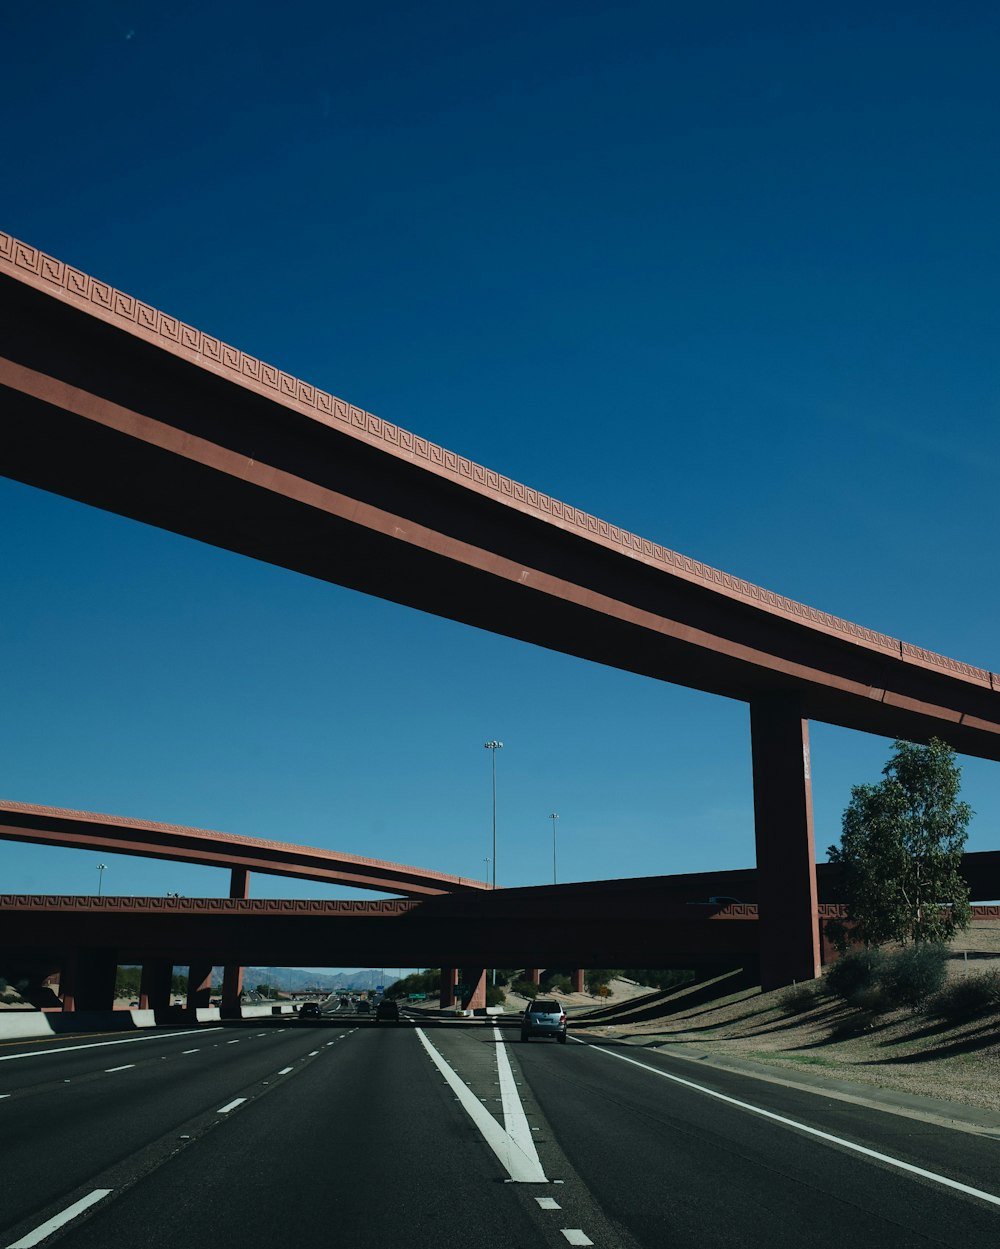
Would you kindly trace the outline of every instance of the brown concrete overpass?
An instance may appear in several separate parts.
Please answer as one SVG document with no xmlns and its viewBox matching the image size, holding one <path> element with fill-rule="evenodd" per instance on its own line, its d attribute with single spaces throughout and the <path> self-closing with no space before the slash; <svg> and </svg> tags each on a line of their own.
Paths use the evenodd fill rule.
<svg viewBox="0 0 1000 1249">
<path fill-rule="evenodd" d="M 234 873 L 231 896 L 246 897 L 246 874 L 251 871 L 387 892 L 409 897 L 431 896 L 454 891 L 483 891 L 488 887 L 484 882 L 430 870 L 349 854 L 227 833 L 121 817 L 0 800 L 0 839 L 185 862 L 205 866 L 228 868 Z"/>
<path fill-rule="evenodd" d="M 482 628 L 637 673 L 745 701 L 750 708 L 764 983 L 770 986 L 815 975 L 819 961 L 808 734 L 809 718 L 916 742 L 937 734 L 962 753 L 1000 760 L 1000 675 L 938 655 L 782 597 L 683 556 L 471 462 L 268 365 L 0 232 L 0 406 L 5 432 L 2 472 L 23 482 L 269 562 Z"/>
</svg>

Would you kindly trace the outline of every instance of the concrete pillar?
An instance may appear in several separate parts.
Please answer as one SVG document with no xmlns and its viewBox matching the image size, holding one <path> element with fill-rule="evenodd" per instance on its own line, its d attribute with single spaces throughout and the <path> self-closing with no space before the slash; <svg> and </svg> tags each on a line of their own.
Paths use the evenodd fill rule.
<svg viewBox="0 0 1000 1249">
<path fill-rule="evenodd" d="M 584 969 L 573 969 L 570 973 L 570 978 L 572 991 L 576 993 L 582 993 L 584 990 Z"/>
<path fill-rule="evenodd" d="M 223 969 L 222 1009 L 227 1012 L 236 1012 L 239 1007 L 243 984 L 243 966 L 228 964 Z M 245 899 L 249 897 L 249 869 L 234 867 L 231 871 L 229 897 L 237 899 Z"/>
<path fill-rule="evenodd" d="M 212 963 L 208 962 L 200 962 L 189 965 L 187 1001 L 187 1006 L 189 1010 L 199 1007 L 208 1007 L 210 1003 L 211 989 Z"/>
<path fill-rule="evenodd" d="M 440 982 L 440 1008 L 452 1008 L 455 1003 L 455 987 L 458 982 L 458 968 L 442 968 Z"/>
<path fill-rule="evenodd" d="M 64 1011 L 101 1011 L 113 1009 L 117 959 L 116 951 L 83 949 L 71 951 L 67 956 L 61 971 L 60 984 Z"/>
<path fill-rule="evenodd" d="M 466 1009 L 474 1009 L 486 1006 L 486 971 L 482 968 L 462 968 L 461 982 L 466 986 L 466 996 L 461 1004 Z"/>
<path fill-rule="evenodd" d="M 535 985 L 540 985 L 540 979 L 541 969 L 537 968 L 528 968 L 524 970 L 525 978 Z"/>
<path fill-rule="evenodd" d="M 821 970 L 808 731 L 798 696 L 791 692 L 757 696 L 750 703 L 757 866 L 761 986 L 765 990 L 815 978 Z"/>
<path fill-rule="evenodd" d="M 150 960 L 143 963 L 140 983 L 139 1004 L 141 1009 L 163 1010 L 169 1007 L 173 969 L 171 963 L 163 960 Z"/>
</svg>

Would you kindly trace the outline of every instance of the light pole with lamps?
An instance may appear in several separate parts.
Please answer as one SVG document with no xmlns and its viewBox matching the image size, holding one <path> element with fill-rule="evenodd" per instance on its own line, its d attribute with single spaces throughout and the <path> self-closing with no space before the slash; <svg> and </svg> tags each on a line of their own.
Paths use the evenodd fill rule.
<svg viewBox="0 0 1000 1249">
<path fill-rule="evenodd" d="M 97 867 L 99 874 L 98 899 L 102 896 L 103 873 L 107 869 L 107 865 L 101 862 Z"/>
<path fill-rule="evenodd" d="M 492 888 L 496 889 L 496 751 L 503 748 L 503 743 L 495 740 L 485 742 L 483 747 L 491 752 L 492 770 Z"/>
<path fill-rule="evenodd" d="M 556 823 L 559 818 L 558 814 L 553 812 L 549 817 L 552 821 L 552 835 L 553 857 L 553 884 L 557 884 L 557 870 L 556 847 Z"/>
</svg>

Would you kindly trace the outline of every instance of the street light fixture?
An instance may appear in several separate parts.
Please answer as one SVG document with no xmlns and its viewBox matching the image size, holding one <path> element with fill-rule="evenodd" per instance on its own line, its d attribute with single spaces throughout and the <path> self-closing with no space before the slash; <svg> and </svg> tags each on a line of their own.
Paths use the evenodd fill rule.
<svg viewBox="0 0 1000 1249">
<path fill-rule="evenodd" d="M 496 889 L 496 751 L 503 748 L 503 743 L 495 740 L 484 742 L 484 748 L 491 752 L 492 772 L 492 888 Z"/>
<path fill-rule="evenodd" d="M 99 874 L 98 899 L 102 896 L 103 873 L 107 869 L 107 865 L 101 862 L 97 867 Z"/>
<path fill-rule="evenodd" d="M 557 870 L 556 847 L 556 823 L 559 818 L 558 814 L 553 812 L 549 817 L 552 821 L 552 826 L 553 866 L 553 884 L 557 884 Z"/>
</svg>

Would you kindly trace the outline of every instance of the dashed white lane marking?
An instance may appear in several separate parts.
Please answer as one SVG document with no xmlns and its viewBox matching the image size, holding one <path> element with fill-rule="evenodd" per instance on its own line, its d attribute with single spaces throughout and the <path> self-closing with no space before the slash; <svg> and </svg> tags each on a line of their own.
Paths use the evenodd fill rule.
<svg viewBox="0 0 1000 1249">
<path fill-rule="evenodd" d="M 226 1104 L 226 1105 L 218 1109 L 216 1113 L 224 1114 L 229 1113 L 241 1104 L 242 1104 L 248 1099 L 241 1097 L 239 1097 Z"/>
<path fill-rule="evenodd" d="M 268 1035 L 265 1033 L 261 1033 L 259 1034 L 255 1034 L 257 1038 L 258 1037 L 262 1037 Z"/>
<path fill-rule="evenodd" d="M 63 1226 L 92 1205 L 109 1195 L 112 1189 L 96 1189 L 40 1225 L 20 1239 L 10 1245 L 7 1249 L 27 1249 L 38 1244 L 54 1231 Z"/>
<path fill-rule="evenodd" d="M 77 1045 L 4 1055 L 0 1055 L 0 1061 L 7 1061 L 64 1052 L 107 1046 L 142 1042 L 157 1039 L 163 1040 L 162 1033 L 158 1037 L 155 1033 L 149 1036 L 129 1037 L 113 1041 L 93 1042 Z M 192 1029 L 176 1032 L 171 1032 L 171 1037 L 219 1029 Z"/>
<path fill-rule="evenodd" d="M 308 1056 L 317 1056 L 319 1053 L 318 1049 L 317 1051 L 313 1051 L 309 1052 Z"/>
<path fill-rule="evenodd" d="M 547 1197 L 536 1197 L 535 1199 L 540 1208 L 546 1210 L 558 1210 L 562 1208 L 559 1205 L 553 1198 Z"/>
<path fill-rule="evenodd" d="M 957 1191 L 965 1193 L 996 1206 L 1000 1206 L 1000 1196 L 983 1191 L 845 1139 L 721 1093 L 717 1091 L 590 1043 L 588 1048 L 638 1067 L 662 1078 L 704 1094 L 715 1099 L 859 1154 Z"/>
<path fill-rule="evenodd" d="M 133 1068 L 137 1065 L 132 1063 L 105 1069 L 105 1073 L 111 1073 Z"/>
<path fill-rule="evenodd" d="M 230 1040 L 225 1043 L 227 1044 L 233 1044 L 240 1043 L 238 1038 L 233 1040 Z"/>
<path fill-rule="evenodd" d="M 294 1069 L 290 1066 L 284 1068 L 279 1070 L 277 1074 L 283 1075 L 289 1073 Z"/>
<path fill-rule="evenodd" d="M 191 1054 L 199 1052 L 199 1048 L 190 1049 L 182 1052 L 182 1056 Z"/>
<path fill-rule="evenodd" d="M 529 1134 L 528 1139 L 530 1154 L 489 1114 L 430 1042 L 422 1029 L 418 1027 L 415 1031 L 436 1066 L 493 1151 L 504 1166 L 513 1182 L 532 1183 L 546 1183 L 547 1181 Z"/>
<path fill-rule="evenodd" d="M 587 1237 L 581 1229 L 560 1229 L 562 1234 L 571 1245 L 580 1246 L 591 1246 L 595 1243 Z"/>
<path fill-rule="evenodd" d="M 12 1095 L 9 1094 L 0 1094 L 0 1100 L 8 1098 Z"/>
</svg>

